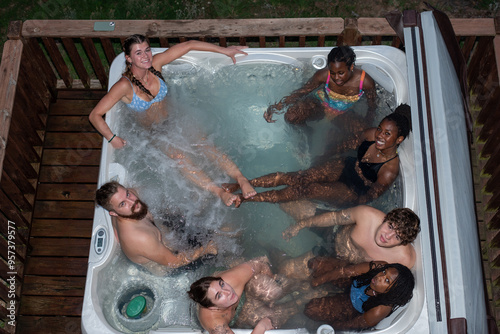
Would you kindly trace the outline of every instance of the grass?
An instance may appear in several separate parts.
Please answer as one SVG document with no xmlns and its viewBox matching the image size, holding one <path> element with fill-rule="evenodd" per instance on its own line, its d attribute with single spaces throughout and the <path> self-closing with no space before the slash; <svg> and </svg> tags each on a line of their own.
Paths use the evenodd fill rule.
<svg viewBox="0 0 500 334">
<path fill-rule="evenodd" d="M 391 10 L 405 10 L 412 9 L 420 11 L 426 9 L 422 1 L 414 0 L 372 0 L 368 6 L 366 0 L 294 0 L 292 6 L 290 0 L 171 0 L 167 1 L 157 0 L 52 0 L 0 0 L 0 52 L 3 48 L 9 22 L 14 20 L 45 19 L 87 19 L 104 20 L 137 19 L 211 19 L 225 18 L 230 19 L 255 18 L 332 17 L 382 17 Z M 500 10 L 499 0 L 478 0 L 474 1 L 456 0 L 436 0 L 431 3 L 437 8 L 444 11 L 451 17 L 493 17 L 499 14 Z"/>
</svg>

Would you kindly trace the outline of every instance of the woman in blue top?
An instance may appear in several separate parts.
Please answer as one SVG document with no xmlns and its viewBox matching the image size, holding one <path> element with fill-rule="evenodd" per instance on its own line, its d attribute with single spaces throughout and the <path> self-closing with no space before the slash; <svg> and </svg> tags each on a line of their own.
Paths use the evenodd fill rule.
<svg viewBox="0 0 500 334">
<path fill-rule="evenodd" d="M 235 55 L 240 54 L 247 55 L 240 49 L 247 48 L 243 46 L 229 47 L 227 48 L 204 42 L 193 40 L 177 44 L 160 53 L 153 55 L 148 41 L 144 35 L 132 35 L 125 40 L 123 46 L 127 67 L 126 71 L 94 108 L 89 116 L 89 120 L 96 129 L 115 149 L 119 149 L 126 145 L 126 140 L 113 133 L 103 117 L 117 102 L 122 101 L 131 109 L 140 114 L 139 119 L 144 126 L 149 126 L 154 123 L 158 123 L 166 118 L 168 111 L 163 102 L 167 93 L 167 87 L 160 71 L 163 66 L 179 58 L 192 50 L 217 52 L 226 55 L 236 62 Z M 172 158 L 181 160 L 181 172 L 191 181 L 200 187 L 209 191 L 220 197 L 223 202 L 228 206 L 232 205 L 239 198 L 235 195 L 229 194 L 214 184 L 204 172 L 198 170 L 184 153 L 172 148 L 165 148 L 165 153 Z M 214 146 L 207 146 L 206 153 L 207 157 L 217 162 L 226 172 L 229 176 L 238 181 L 243 190 L 244 196 L 250 197 L 256 192 L 234 163 L 226 155 L 219 153 Z"/>
<path fill-rule="evenodd" d="M 413 274 L 407 267 L 400 264 L 389 264 L 381 261 L 349 265 L 344 261 L 333 258 L 324 258 L 318 257 L 310 260 L 308 265 L 312 272 L 312 280 L 311 285 L 315 287 L 330 282 L 337 286 L 345 289 L 343 293 L 312 299 L 306 306 L 304 312 L 311 319 L 330 324 L 335 330 L 348 330 L 353 329 L 357 330 L 366 329 L 374 326 L 398 308 L 408 303 L 411 299 L 415 283 Z"/>
</svg>

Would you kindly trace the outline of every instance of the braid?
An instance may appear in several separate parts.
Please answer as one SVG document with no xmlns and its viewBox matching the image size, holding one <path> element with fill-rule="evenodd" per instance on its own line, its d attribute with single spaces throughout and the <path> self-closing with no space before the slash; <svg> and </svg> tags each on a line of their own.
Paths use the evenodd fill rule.
<svg viewBox="0 0 500 334">
<path fill-rule="evenodd" d="M 127 62 L 127 66 L 126 70 L 123 75 L 127 77 L 132 83 L 136 85 L 145 93 L 150 96 L 154 98 L 153 94 L 145 87 L 144 86 L 141 81 L 136 78 L 133 74 L 131 70 L 131 64 Z M 162 80 L 165 81 L 160 71 L 157 71 L 154 67 L 150 67 L 148 70 Z"/>
<path fill-rule="evenodd" d="M 151 66 L 149 69 L 150 72 L 154 74 L 158 77 L 164 81 L 165 81 L 164 77 L 163 77 L 161 72 L 157 70 L 153 67 Z"/>
</svg>

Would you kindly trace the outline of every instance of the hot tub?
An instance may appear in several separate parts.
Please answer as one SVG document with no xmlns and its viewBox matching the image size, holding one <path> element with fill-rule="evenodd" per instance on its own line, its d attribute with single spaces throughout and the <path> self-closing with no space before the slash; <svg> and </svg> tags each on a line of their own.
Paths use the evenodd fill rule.
<svg viewBox="0 0 500 334">
<path fill-rule="evenodd" d="M 353 47 L 357 56 L 356 65 L 362 67 L 387 92 L 393 96 L 392 104 L 409 103 L 412 107 L 413 133 L 400 145 L 401 173 L 399 184 L 402 194 L 399 205 L 413 209 L 421 217 L 422 231 L 414 244 L 418 256 L 413 272 L 417 282 L 411 302 L 379 323 L 371 333 L 425 333 L 446 331 L 446 319 L 451 317 L 440 301 L 446 299 L 443 280 L 442 254 L 446 259 L 446 264 L 463 273 L 475 267 L 475 273 L 464 278 L 460 273 L 452 279 L 452 285 L 446 288 L 456 297 L 451 312 L 458 316 L 474 307 L 479 313 L 475 315 L 475 321 L 467 324 L 475 331 L 485 325 L 484 304 L 478 303 L 482 294 L 475 289 L 476 297 L 467 298 L 461 295 L 468 279 L 478 283 L 477 272 L 480 276 L 480 265 L 472 253 L 478 240 L 471 240 L 469 225 L 467 237 L 456 237 L 458 216 L 448 214 L 465 210 L 468 220 L 472 219 L 470 208 L 473 203 L 469 201 L 471 194 L 470 184 L 461 188 L 449 173 L 438 172 L 441 191 L 462 191 L 459 203 L 443 195 L 440 199 L 446 208 L 440 213 L 448 219 L 446 229 L 451 229 L 452 236 L 444 235 L 448 253 L 440 254 L 438 233 L 435 221 L 434 196 L 430 195 L 428 182 L 432 182 L 432 170 L 440 168 L 451 156 L 448 139 L 441 137 L 442 151 L 438 147 L 439 165 L 426 165 L 430 152 L 422 148 L 433 131 L 439 131 L 441 125 L 447 129 L 439 135 L 452 137 L 453 144 L 461 148 L 459 159 L 464 162 L 468 157 L 462 126 L 463 117 L 452 108 L 438 103 L 447 93 L 436 90 L 438 86 L 455 92 L 454 82 L 444 76 L 433 78 L 432 103 L 453 114 L 454 126 L 450 127 L 442 116 L 437 120 L 433 130 L 429 130 L 422 112 L 422 94 L 413 83 L 422 72 L 418 55 L 420 48 L 407 46 L 407 54 L 395 48 L 386 46 Z M 95 209 L 93 230 L 82 316 L 82 332 L 87 333 L 120 333 L 122 328 L 109 323 L 109 316 L 105 316 L 110 304 L 102 300 L 111 293 L 103 292 L 102 282 L 117 261 L 125 261 L 114 236 L 109 214 L 100 207 Z M 180 76 L 189 76 L 192 70 L 201 68 L 215 74 L 228 66 L 286 64 L 296 69 L 310 68 L 310 74 L 326 65 L 326 57 L 331 48 L 272 48 L 266 49 L 247 49 L 248 56 L 238 57 L 235 65 L 226 56 L 203 52 L 191 52 L 175 62 L 173 72 L 179 71 Z M 190 276 L 174 275 L 159 285 L 154 283 L 149 288 L 156 301 L 154 308 L 155 318 L 150 328 L 128 329 L 148 333 L 196 333 L 202 331 L 194 325 L 195 317 L 192 306 L 188 301 L 175 299 L 162 295 L 164 286 L 175 285 L 186 291 L 193 280 Z M 276 124 L 267 124 L 262 117 L 266 104 L 254 106 L 256 125 L 264 136 L 255 144 L 255 137 L 248 135 L 248 141 L 252 141 L 256 156 L 270 148 L 280 137 L 280 131 L 285 131 L 282 117 Z M 128 187 L 129 172 L 123 164 L 118 162 L 111 146 L 104 139 L 99 178 L 99 185 L 114 179 Z M 109 88 L 119 79 L 124 68 L 124 55 L 120 54 L 110 68 Z M 169 319 L 169 309 L 184 307 L 188 324 Z M 124 272 L 132 277 L 127 284 L 137 284 L 141 283 L 140 270 L 125 268 Z M 112 127 L 117 120 L 119 112 L 115 106 L 106 116 L 106 120 Z M 290 161 L 290 170 L 301 168 L 311 161 L 301 156 L 301 161 Z M 455 252 L 452 247 L 460 247 L 464 242 L 468 245 L 467 259 L 460 257 L 461 252 Z M 243 170 L 244 174 L 250 178 L 262 174 L 262 170 L 253 171 Z M 239 81 L 240 89 L 245 90 L 245 84 L 252 84 L 252 77 Z M 303 328 L 274 331 L 286 333 L 307 332 Z M 238 163 L 238 153 L 248 155 L 248 150 L 228 153 Z M 250 329 L 234 331 L 240 333 L 251 333 Z M 446 57 L 441 55 L 436 58 L 442 63 Z M 266 126 L 276 126 L 271 130 L 266 130 Z M 443 65 L 434 72 L 441 72 Z M 460 174 L 465 177 L 467 169 Z M 306 242 L 303 247 L 312 247 Z M 404 31 L 410 37 L 411 31 Z M 233 210 L 224 207 L 219 210 Z"/>
</svg>

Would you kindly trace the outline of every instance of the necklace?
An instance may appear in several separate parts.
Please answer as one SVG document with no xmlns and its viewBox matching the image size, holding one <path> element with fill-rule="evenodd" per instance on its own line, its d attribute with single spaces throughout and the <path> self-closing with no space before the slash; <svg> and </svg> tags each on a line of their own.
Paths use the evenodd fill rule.
<svg viewBox="0 0 500 334">
<path fill-rule="evenodd" d="M 137 78 L 132 72 L 133 77 L 140 82 L 143 83 L 147 85 L 148 83 L 148 77 L 149 71 L 147 71 L 145 76 L 141 79 L 137 79 Z"/>
<path fill-rule="evenodd" d="M 387 158 L 387 156 L 379 149 L 377 149 L 378 152 L 376 156 L 379 157 L 380 157 L 381 154 L 385 159 L 386 157 L 386 160 L 389 160 L 389 158 Z M 396 155 L 397 157 L 397 150 L 395 154 L 393 154 L 395 155 L 391 157 L 391 159 L 395 157 Z"/>
</svg>

